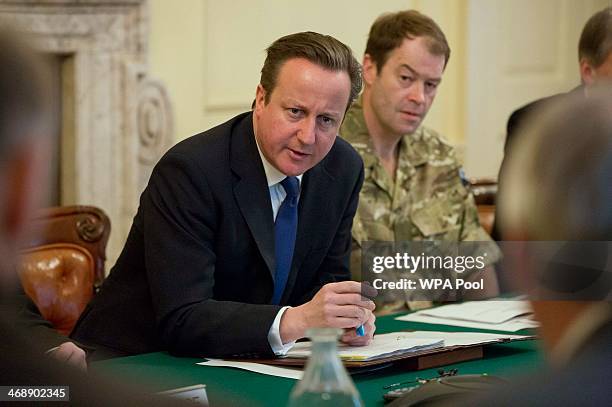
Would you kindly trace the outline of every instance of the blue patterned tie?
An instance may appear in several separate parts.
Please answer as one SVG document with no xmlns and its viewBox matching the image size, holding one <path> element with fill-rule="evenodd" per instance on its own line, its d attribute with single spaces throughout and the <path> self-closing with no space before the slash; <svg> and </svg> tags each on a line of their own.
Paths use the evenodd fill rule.
<svg viewBox="0 0 612 407">
<path fill-rule="evenodd" d="M 281 183 L 287 194 L 278 211 L 275 223 L 275 255 L 276 263 L 274 293 L 272 299 L 272 304 L 279 304 L 290 272 L 295 244 L 297 229 L 297 216 L 299 189 L 299 181 L 297 177 L 286 177 Z"/>
</svg>

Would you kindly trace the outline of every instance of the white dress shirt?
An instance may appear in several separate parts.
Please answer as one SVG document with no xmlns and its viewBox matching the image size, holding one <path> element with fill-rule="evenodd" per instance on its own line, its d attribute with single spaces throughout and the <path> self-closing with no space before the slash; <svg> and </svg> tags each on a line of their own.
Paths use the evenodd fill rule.
<svg viewBox="0 0 612 407">
<path fill-rule="evenodd" d="M 273 213 L 273 219 L 275 220 L 281 205 L 286 196 L 286 192 L 280 182 L 286 178 L 287 176 L 274 167 L 264 156 L 257 142 L 258 150 L 264 169 L 268 185 Z M 279 356 L 284 355 L 295 345 L 295 340 L 283 345 L 280 335 L 280 323 L 282 316 L 289 306 L 285 306 L 278 312 L 268 333 L 268 341 L 274 353 Z M 297 176 L 300 182 L 300 196 L 301 194 L 301 183 L 303 174 Z"/>
</svg>

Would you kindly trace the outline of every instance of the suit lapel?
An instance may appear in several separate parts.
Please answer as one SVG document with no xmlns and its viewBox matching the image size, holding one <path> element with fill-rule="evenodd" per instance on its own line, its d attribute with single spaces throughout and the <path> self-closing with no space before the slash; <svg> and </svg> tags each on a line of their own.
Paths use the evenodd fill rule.
<svg viewBox="0 0 612 407">
<path fill-rule="evenodd" d="M 237 177 L 233 184 L 233 189 L 236 201 L 274 281 L 275 260 L 274 255 L 274 226 L 269 191 L 262 163 L 257 149 L 252 126 L 252 114 L 247 114 L 232 132 L 230 158 L 232 170 Z"/>
<path fill-rule="evenodd" d="M 284 293 L 281 299 L 281 304 L 286 303 L 292 292 L 300 268 L 306 256 L 310 251 L 313 246 L 317 246 L 317 240 L 320 239 L 315 232 L 321 212 L 324 208 L 324 201 L 322 198 L 329 194 L 333 189 L 333 177 L 325 170 L 324 165 L 325 159 L 323 161 L 305 173 L 302 182 L 302 186 L 298 211 L 298 226 L 296 243 L 292 263 L 291 271 L 287 281 Z"/>
</svg>

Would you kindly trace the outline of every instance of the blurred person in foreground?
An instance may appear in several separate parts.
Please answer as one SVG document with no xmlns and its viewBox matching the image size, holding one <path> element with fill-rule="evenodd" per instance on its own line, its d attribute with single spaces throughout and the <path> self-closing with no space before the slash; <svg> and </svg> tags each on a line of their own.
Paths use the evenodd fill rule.
<svg viewBox="0 0 612 407">
<path fill-rule="evenodd" d="M 138 395 L 114 383 L 109 384 L 85 375 L 74 366 L 67 366 L 54 359 L 44 357 L 47 343 L 41 340 L 22 324 L 20 312 L 19 282 L 16 270 L 19 246 L 27 239 L 27 221 L 44 196 L 48 176 L 53 126 L 50 106 L 52 102 L 50 73 L 41 56 L 33 52 L 25 41 L 21 40 L 23 36 L 0 24 L 0 293 L 0 385 L 20 389 L 27 385 L 48 386 L 68 386 L 70 405 L 157 405 L 176 404 L 176 400 L 167 400 L 142 393 Z M 59 359 L 72 363 L 76 359 L 82 361 L 73 365 L 82 367 L 84 353 L 75 345 L 70 342 L 63 343 Z M 106 388 L 113 388 L 113 393 L 99 394 Z M 8 389 L 1 396 L 6 400 Z"/>
<path fill-rule="evenodd" d="M 509 267 L 514 285 L 522 292 L 528 293 L 536 317 L 541 323 L 540 333 L 551 368 L 540 376 L 495 394 L 489 401 L 497 406 L 536 405 L 609 405 L 612 395 L 609 367 L 612 360 L 611 246 L 612 236 L 612 88 L 607 86 L 590 89 L 590 96 L 570 95 L 555 102 L 520 130 L 521 134 L 509 157 L 506 178 L 501 190 L 500 223 L 506 246 L 505 257 L 511 260 Z M 551 256 L 542 251 L 551 243 L 561 242 L 560 250 Z"/>
<path fill-rule="evenodd" d="M 10 223 L 4 225 L 2 231 L 2 245 L 0 251 L 2 255 L 4 279 L 15 274 L 15 254 L 21 242 L 16 234 L 22 232 L 21 226 L 33 207 L 44 194 L 46 182 L 39 182 L 46 174 L 51 149 L 51 116 L 48 108 L 51 99 L 50 90 L 50 79 L 43 61 L 37 56 L 30 53 L 25 42 L 19 42 L 11 32 L 0 25 L 3 30 L 3 44 L 0 48 L 0 160 L 2 171 L 0 183 L 3 201 L 0 208 Z M 41 355 L 51 356 L 58 361 L 67 363 L 86 371 L 86 356 L 83 350 L 65 337 L 56 332 L 48 321 L 44 320 L 34 303 L 23 292 L 15 279 L 16 295 L 12 297 L 20 315 L 16 321 L 41 345 Z M 12 279 L 9 284 L 1 285 L 6 289 L 13 284 Z"/>
</svg>

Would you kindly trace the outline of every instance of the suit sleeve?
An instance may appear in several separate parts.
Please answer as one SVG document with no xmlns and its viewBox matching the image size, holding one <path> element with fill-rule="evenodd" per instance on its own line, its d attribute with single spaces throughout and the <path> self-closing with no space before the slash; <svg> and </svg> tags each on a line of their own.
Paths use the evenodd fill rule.
<svg viewBox="0 0 612 407">
<path fill-rule="evenodd" d="M 60 345 L 65 342 L 70 341 L 66 336 L 62 335 L 56 331 L 51 323 L 43 317 L 35 303 L 21 290 L 16 297 L 17 306 L 19 313 L 18 322 L 24 330 L 30 337 L 35 338 L 36 345 L 40 345 L 41 350 L 45 351 Z"/>
<path fill-rule="evenodd" d="M 156 167 L 141 203 L 143 218 L 144 250 L 148 281 L 158 328 L 163 343 L 172 354 L 182 355 L 218 357 L 228 356 L 249 357 L 257 354 L 273 355 L 267 339 L 268 331 L 280 306 L 213 300 L 216 255 L 214 250 L 216 230 L 221 216 L 220 203 L 216 202 L 204 172 L 198 164 L 176 153 L 170 153 L 165 156 Z"/>
</svg>

